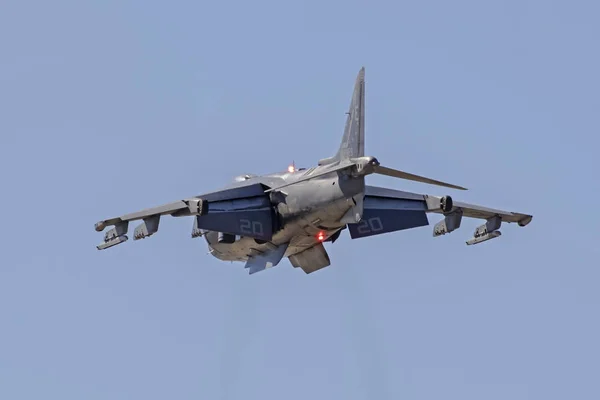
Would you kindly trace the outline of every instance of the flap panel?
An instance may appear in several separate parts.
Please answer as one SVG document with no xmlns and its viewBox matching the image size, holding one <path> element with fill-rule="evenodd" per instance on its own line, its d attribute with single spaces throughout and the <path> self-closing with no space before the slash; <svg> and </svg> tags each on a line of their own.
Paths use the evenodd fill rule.
<svg viewBox="0 0 600 400">
<path fill-rule="evenodd" d="M 426 205 L 423 200 L 400 198 L 388 198 L 380 196 L 374 197 L 366 195 L 364 199 L 363 219 L 358 223 L 347 224 L 350 234 L 353 239 L 392 232 L 402 230 L 425 226 L 429 224 L 426 212 Z"/>
<path fill-rule="evenodd" d="M 274 232 L 275 218 L 274 211 L 270 208 L 265 208 L 250 210 L 237 210 L 209 213 L 203 216 L 197 216 L 196 227 L 200 229 L 256 238 L 263 240 L 271 240 Z"/>
<path fill-rule="evenodd" d="M 274 233 L 278 228 L 277 224 L 278 220 L 274 210 L 270 203 L 269 196 L 264 193 L 262 185 L 254 185 L 254 191 L 238 192 L 226 194 L 221 193 L 220 196 L 210 197 L 202 197 L 209 199 L 207 213 L 197 217 L 195 228 L 200 229 L 220 232 L 243 236 L 251 237 L 263 240 L 271 240 Z M 256 193 L 257 186 L 260 186 L 260 195 L 256 196 L 240 197 L 231 197 L 234 195 L 239 195 L 243 193 L 249 194 Z M 239 188 L 242 189 L 248 189 L 249 187 Z"/>
</svg>

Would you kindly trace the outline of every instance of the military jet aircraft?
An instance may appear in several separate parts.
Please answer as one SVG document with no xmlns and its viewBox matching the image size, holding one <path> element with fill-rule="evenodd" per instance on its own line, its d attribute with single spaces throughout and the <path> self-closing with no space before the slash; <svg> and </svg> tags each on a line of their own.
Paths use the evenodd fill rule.
<svg viewBox="0 0 600 400">
<path fill-rule="evenodd" d="M 220 260 L 244 262 L 250 274 L 278 265 L 285 256 L 293 267 L 298 267 L 308 274 L 330 265 L 330 260 L 323 243 L 336 241 L 343 230 L 348 229 L 351 238 L 355 239 L 430 225 L 427 214 L 439 214 L 442 218 L 433 228 L 433 237 L 449 233 L 460 227 L 463 216 L 485 220 L 475 231 L 467 245 L 477 244 L 501 236 L 499 229 L 503 222 L 525 226 L 531 222 L 532 215 L 504 211 L 455 201 L 448 195 L 441 197 L 367 185 L 364 178 L 372 173 L 461 190 L 465 188 L 383 166 L 375 157 L 364 155 L 365 135 L 365 71 L 364 66 L 357 75 L 340 147 L 334 156 L 320 160 L 317 165 L 307 169 L 293 166 L 284 171 L 261 176 L 248 174 L 237 177 L 233 183 L 219 190 L 179 200 L 160 206 L 104 220 L 95 224 L 96 231 L 102 231 L 108 226 L 113 226 L 105 235 L 103 243 L 96 247 L 101 250 L 126 242 L 129 221 L 142 220 L 133 233 L 133 240 L 147 238 L 157 232 L 161 216 L 193 217 L 192 238 L 203 236 L 212 255 Z"/>
</svg>

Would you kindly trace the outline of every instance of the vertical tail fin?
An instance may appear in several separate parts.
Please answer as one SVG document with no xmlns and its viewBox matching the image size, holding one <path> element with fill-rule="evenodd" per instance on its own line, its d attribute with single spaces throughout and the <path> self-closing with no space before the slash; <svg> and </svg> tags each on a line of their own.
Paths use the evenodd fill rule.
<svg viewBox="0 0 600 400">
<path fill-rule="evenodd" d="M 325 159 L 319 161 L 319 165 L 327 164 L 345 159 L 364 156 L 364 133 L 365 111 L 365 68 L 362 66 L 356 78 L 354 89 L 346 121 L 344 132 L 340 146 L 335 156 Z"/>
</svg>

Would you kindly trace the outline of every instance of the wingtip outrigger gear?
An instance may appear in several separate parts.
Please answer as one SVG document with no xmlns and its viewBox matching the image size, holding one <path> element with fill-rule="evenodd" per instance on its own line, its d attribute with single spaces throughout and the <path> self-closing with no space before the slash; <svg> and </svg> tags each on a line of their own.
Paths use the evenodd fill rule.
<svg viewBox="0 0 600 400">
<path fill-rule="evenodd" d="M 526 217 L 518 221 L 518 224 L 520 227 L 524 227 L 528 225 L 532 220 L 533 216 L 531 215 L 527 215 Z"/>
</svg>

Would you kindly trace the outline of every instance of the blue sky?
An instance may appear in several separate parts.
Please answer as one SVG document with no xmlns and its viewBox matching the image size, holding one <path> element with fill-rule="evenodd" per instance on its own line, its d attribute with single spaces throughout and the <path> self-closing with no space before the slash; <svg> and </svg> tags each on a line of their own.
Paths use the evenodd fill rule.
<svg viewBox="0 0 600 400">
<path fill-rule="evenodd" d="M 4 1 L 0 13 L 0 164 L 2 217 L 0 268 L 0 399 L 206 399 L 323 398 L 366 399 L 530 399 L 599 398 L 600 355 L 598 218 L 594 210 L 599 194 L 597 168 L 599 90 L 598 5 L 592 2 L 502 1 L 359 2 L 355 1 L 254 2 Z M 222 187 L 238 174 L 280 171 L 292 162 L 307 167 L 336 152 L 356 72 L 365 65 L 367 85 L 366 150 L 386 165 L 469 187 L 465 193 L 382 177 L 369 177 L 369 183 L 424 193 L 453 195 L 455 199 L 535 215 L 529 227 L 505 226 L 501 238 L 472 248 L 464 245 L 479 221 L 468 220 L 452 235 L 433 239 L 430 227 L 352 241 L 347 234 L 327 249 L 334 265 L 311 276 L 292 268 L 287 261 L 264 273 L 248 276 L 242 264 L 223 263 L 208 255 L 203 239 L 190 239 L 191 219 L 163 219 L 158 235 L 99 253 L 95 247 L 103 237 L 92 229 L 95 221 Z"/>
</svg>

